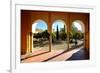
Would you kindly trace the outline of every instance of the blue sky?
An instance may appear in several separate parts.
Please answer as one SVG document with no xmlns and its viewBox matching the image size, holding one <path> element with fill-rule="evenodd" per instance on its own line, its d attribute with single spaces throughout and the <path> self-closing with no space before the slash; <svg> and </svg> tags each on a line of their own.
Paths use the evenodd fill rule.
<svg viewBox="0 0 100 73">
<path fill-rule="evenodd" d="M 43 21 L 40 21 L 35 23 L 36 25 L 35 27 L 34 25 L 35 29 L 38 28 L 38 29 L 47 30 L 48 26 L 47 28 L 47 24 Z M 52 28 L 53 31 L 53 28 L 55 32 L 57 29 L 57 24 L 58 26 L 58 30 L 60 31 L 61 28 L 64 28 L 64 23 L 62 22 L 58 22 L 60 21 L 53 23 Z"/>
<path fill-rule="evenodd" d="M 60 22 L 55 22 L 52 26 L 52 31 L 54 28 L 54 31 L 57 31 L 57 24 L 58 26 L 58 30 L 60 31 L 61 28 L 64 28 L 64 23 Z"/>
<path fill-rule="evenodd" d="M 40 22 L 36 22 L 34 25 L 34 29 L 33 32 L 37 27 L 38 29 L 47 30 L 47 28 L 48 28 L 46 23 L 43 21 L 39 21 Z M 57 24 L 58 26 L 58 30 L 60 31 L 61 28 L 64 28 L 64 23 L 63 22 L 57 21 L 58 22 L 54 22 L 52 25 L 52 31 L 57 31 Z M 76 22 L 73 23 L 76 28 L 78 28 L 78 30 L 82 31 L 82 28 L 80 24 Z"/>
<path fill-rule="evenodd" d="M 35 30 L 36 28 L 44 30 L 48 30 L 46 29 L 48 28 L 46 23 L 43 21 L 39 21 L 35 23 L 37 25 L 33 27 L 35 27 Z M 56 31 L 57 29 L 57 24 L 58 26 L 58 30 L 60 31 L 61 28 L 64 28 L 64 23 L 59 21 L 58 21 L 52 24 L 52 30 Z M 76 22 L 74 22 L 75 27 L 79 28 L 77 29 L 81 31 L 82 31 L 82 28 L 80 24 Z"/>
<path fill-rule="evenodd" d="M 47 24 L 43 21 L 39 21 L 36 26 L 36 28 L 44 30 L 48 29 L 47 28 Z"/>
</svg>

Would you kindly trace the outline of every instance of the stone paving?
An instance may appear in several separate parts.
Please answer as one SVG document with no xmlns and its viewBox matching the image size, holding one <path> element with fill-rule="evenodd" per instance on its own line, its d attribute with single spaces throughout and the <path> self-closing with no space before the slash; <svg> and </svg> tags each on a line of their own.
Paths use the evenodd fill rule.
<svg viewBox="0 0 100 73">
<path fill-rule="evenodd" d="M 65 50 L 57 50 L 59 51 L 55 50 L 52 50 L 52 51 L 44 54 L 33 57 L 20 61 L 23 63 L 28 63 L 37 62 L 41 62 L 47 59 L 59 54 L 63 52 Z M 53 61 L 64 61 L 69 58 L 75 53 L 81 49 L 79 48 L 72 50 L 68 52 L 66 52 L 54 58 L 49 60 L 48 62 Z"/>
<path fill-rule="evenodd" d="M 58 56 L 57 57 L 56 55 L 57 55 L 65 51 L 66 49 L 67 51 L 67 48 L 66 43 L 62 43 L 64 44 L 57 45 L 53 45 L 52 48 L 51 52 L 47 52 L 50 50 L 48 49 L 42 49 L 44 48 L 40 49 L 39 49 L 31 53 L 25 54 L 27 55 L 22 55 L 21 58 L 22 59 L 24 60 L 21 60 L 21 63 L 30 63 L 34 62 L 32 63 L 37 62 L 41 62 L 45 60 L 47 60 L 49 61 L 48 62 L 53 61 L 65 61 L 69 58 L 75 53 L 81 49 L 82 48 L 84 47 L 82 46 L 81 46 L 78 48 L 74 49 L 70 51 L 68 51 Z M 61 49 L 62 46 L 64 48 L 65 46 L 65 49 Z M 36 54 L 39 54 L 42 53 L 44 54 L 38 55 Z M 49 60 L 48 59 L 50 58 L 52 59 Z M 38 56 L 35 56 L 33 55 L 37 55 Z M 45 53 L 43 53 L 44 51 Z M 54 57 L 53 59 L 52 57 Z M 26 59 L 24 59 L 25 57 Z M 27 57 L 28 57 L 29 58 L 27 58 Z M 56 57 L 55 56 L 54 58 L 55 55 Z"/>
<path fill-rule="evenodd" d="M 33 57 L 20 61 L 23 63 L 27 63 L 36 62 L 41 62 L 49 58 L 62 52 L 64 51 L 62 50 L 58 50 L 60 51 L 54 50 L 52 50 L 52 51 L 44 54 Z"/>
</svg>

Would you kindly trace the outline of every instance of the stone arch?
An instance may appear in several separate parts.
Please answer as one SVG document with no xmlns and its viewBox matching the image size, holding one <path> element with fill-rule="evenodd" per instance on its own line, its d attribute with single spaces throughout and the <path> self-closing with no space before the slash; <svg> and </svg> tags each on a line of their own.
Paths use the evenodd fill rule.
<svg viewBox="0 0 100 73">
<path fill-rule="evenodd" d="M 37 27 L 37 24 L 38 26 L 43 27 L 45 28 L 46 27 L 46 29 L 48 31 L 48 26 L 47 23 L 43 19 L 38 19 L 33 22 L 31 26 L 31 31 L 30 32 L 29 31 L 27 36 L 27 52 L 30 53 L 34 51 L 34 48 L 33 45 L 34 43 L 33 43 L 33 36 L 34 36 L 34 33 L 42 32 L 42 31 L 35 28 Z M 46 26 L 44 27 L 44 26 Z M 43 30 L 44 30 L 44 29 Z"/>
<path fill-rule="evenodd" d="M 52 50 L 53 48 L 53 44 L 54 42 L 59 43 L 60 42 L 61 43 L 59 47 L 61 50 L 61 48 L 65 50 L 65 49 L 69 48 L 67 46 L 69 45 L 66 43 L 67 39 L 67 30 L 67 26 L 64 20 L 59 19 L 57 20 L 56 20 L 51 24 L 52 28 L 51 27 L 52 33 L 56 33 L 57 33 L 57 29 L 58 27 L 59 35 L 59 39 L 57 41 L 57 34 L 55 34 L 56 36 L 56 40 L 53 40 L 53 36 L 52 39 L 52 43 L 51 41 L 52 45 Z M 61 39 L 62 36 L 60 35 L 63 35 L 63 32 L 62 34 L 63 30 L 65 34 L 64 33 L 64 37 L 65 35 L 66 37 L 62 38 Z M 54 34 L 50 35 L 52 36 Z M 64 45 L 63 47 L 61 46 Z M 63 41 L 63 42 L 62 43 L 62 41 Z M 63 43 L 65 44 L 62 44 Z M 56 45 L 56 44 L 55 43 L 55 45 Z"/>
<path fill-rule="evenodd" d="M 80 29 L 81 27 L 81 30 L 78 30 L 82 32 L 83 36 L 83 41 L 84 47 L 82 48 L 85 48 L 85 25 L 82 20 L 74 20 L 71 25 L 71 30 L 72 28 L 72 27 L 75 23 L 79 25 L 76 25 L 76 28 L 80 27 L 78 28 Z"/>
<path fill-rule="evenodd" d="M 54 24 L 54 23 L 59 22 L 64 24 L 65 26 L 66 31 L 65 29 L 66 33 L 67 31 L 67 26 L 64 20 L 57 19 L 59 20 L 55 20 L 52 24 L 51 26 L 55 25 Z M 52 29 L 52 28 L 51 27 L 51 29 Z"/>
<path fill-rule="evenodd" d="M 37 24 L 35 23 L 42 22 L 43 24 L 44 25 L 47 27 L 47 31 L 48 29 L 48 25 L 46 21 L 42 19 L 38 19 L 36 20 L 32 23 L 32 27 L 33 29 L 33 26 L 35 31 L 35 27 Z M 32 31 L 33 33 L 33 30 Z"/>
<path fill-rule="evenodd" d="M 75 20 L 72 22 L 72 26 L 74 22 L 76 22 L 80 24 L 82 28 L 82 32 L 86 33 L 85 32 L 85 23 L 84 25 L 83 21 L 79 20 Z"/>
</svg>

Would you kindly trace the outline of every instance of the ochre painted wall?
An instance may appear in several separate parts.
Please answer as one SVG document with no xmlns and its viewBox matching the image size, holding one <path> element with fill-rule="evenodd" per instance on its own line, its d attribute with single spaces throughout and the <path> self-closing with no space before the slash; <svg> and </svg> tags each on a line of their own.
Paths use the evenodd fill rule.
<svg viewBox="0 0 100 73">
<path fill-rule="evenodd" d="M 58 20 L 62 20 L 66 23 L 67 27 L 67 31 L 70 31 L 72 24 L 73 21 L 78 20 L 82 21 L 84 23 L 85 29 L 85 47 L 88 52 L 90 47 L 89 46 L 89 13 L 78 13 L 72 12 L 74 13 L 70 12 L 60 12 L 46 11 L 33 11 L 25 10 L 21 10 L 21 54 L 25 54 L 27 50 L 27 43 L 26 45 L 27 41 L 26 43 L 27 39 L 26 36 L 29 32 L 32 32 L 32 25 L 35 21 L 41 19 L 39 20 L 43 20 L 47 23 L 48 27 L 48 30 L 51 35 L 52 29 L 52 25 L 54 21 Z M 50 44 L 49 47 L 50 48 L 51 48 Z"/>
</svg>

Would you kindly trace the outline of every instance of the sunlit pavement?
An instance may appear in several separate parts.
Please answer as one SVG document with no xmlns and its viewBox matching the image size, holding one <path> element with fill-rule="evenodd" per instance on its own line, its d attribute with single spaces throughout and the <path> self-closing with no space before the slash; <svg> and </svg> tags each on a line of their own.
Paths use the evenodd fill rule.
<svg viewBox="0 0 100 73">
<path fill-rule="evenodd" d="M 44 54 L 33 57 L 23 60 L 22 59 L 22 64 L 24 62 L 25 63 L 36 62 L 40 62 L 45 60 L 49 58 L 54 56 L 55 55 L 59 54 L 60 53 L 64 51 L 62 50 L 58 50 L 60 51 L 54 50 L 52 50 L 52 51 Z"/>
<path fill-rule="evenodd" d="M 62 53 L 64 50 L 53 50 L 51 52 L 45 53 L 34 57 L 30 57 L 30 58 L 28 58 L 21 61 L 21 63 L 32 63 L 33 62 L 34 63 L 34 62 L 43 62 L 43 61 L 48 61 L 49 63 L 50 61 L 66 61 L 67 59 L 69 60 L 69 58 L 71 58 L 75 53 L 79 52 L 81 50 L 81 48 L 83 48 L 83 47 L 78 48 L 70 51 L 69 51 L 68 52 L 66 51 L 66 52 Z M 81 53 L 80 54 L 78 54 L 80 57 Z M 77 59 L 78 59 L 78 56 Z M 62 53 L 62 54 L 61 53 Z M 83 53 L 82 53 L 83 54 Z M 59 55 L 60 54 L 60 55 Z M 57 55 L 57 56 L 56 56 Z"/>
<path fill-rule="evenodd" d="M 29 57 L 34 56 L 38 54 L 48 52 L 50 50 L 48 49 L 40 49 L 36 50 L 34 52 L 25 54 L 26 55 L 21 55 L 21 59 L 24 59 Z"/>
<path fill-rule="evenodd" d="M 49 61 L 64 61 L 69 58 L 75 53 L 80 50 L 79 48 L 68 52 L 66 52 L 52 59 L 48 60 Z"/>
</svg>

